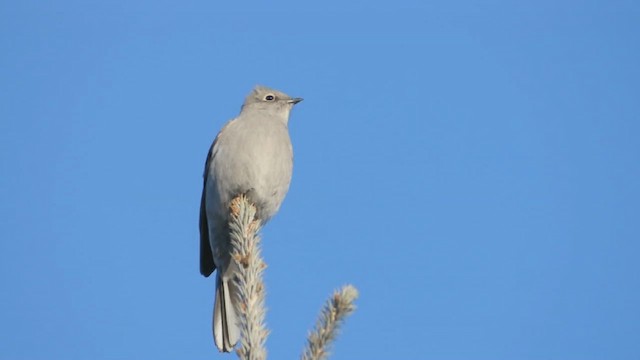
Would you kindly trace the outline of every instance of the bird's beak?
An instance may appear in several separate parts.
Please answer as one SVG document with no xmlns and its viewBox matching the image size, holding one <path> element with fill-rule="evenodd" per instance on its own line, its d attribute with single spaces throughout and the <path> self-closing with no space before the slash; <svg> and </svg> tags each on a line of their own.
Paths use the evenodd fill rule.
<svg viewBox="0 0 640 360">
<path fill-rule="evenodd" d="M 304 99 L 302 98 L 293 98 L 288 100 L 288 103 L 292 104 L 296 104 L 302 101 Z"/>
</svg>

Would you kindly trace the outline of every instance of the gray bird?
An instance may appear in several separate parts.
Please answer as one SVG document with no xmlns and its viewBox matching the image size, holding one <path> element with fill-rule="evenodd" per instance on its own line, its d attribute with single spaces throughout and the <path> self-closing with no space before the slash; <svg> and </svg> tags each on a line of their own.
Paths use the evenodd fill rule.
<svg viewBox="0 0 640 360">
<path fill-rule="evenodd" d="M 293 156 L 292 147 L 288 131 L 288 122 L 291 108 L 303 99 L 291 97 L 281 92 L 257 85 L 247 96 L 238 116 L 227 123 L 218 134 L 210 148 L 205 165 L 204 180 L 200 211 L 200 272 L 207 278 L 216 268 L 216 286 L 213 319 L 213 334 L 216 345 L 220 351 L 230 352 L 239 339 L 240 333 L 236 311 L 238 290 L 233 280 L 237 265 L 231 258 L 231 248 L 228 223 L 229 217 L 229 205 L 232 199 L 241 194 L 246 194 L 251 202 L 257 206 L 257 218 L 264 224 L 277 212 L 288 190 L 292 176 Z"/>
</svg>

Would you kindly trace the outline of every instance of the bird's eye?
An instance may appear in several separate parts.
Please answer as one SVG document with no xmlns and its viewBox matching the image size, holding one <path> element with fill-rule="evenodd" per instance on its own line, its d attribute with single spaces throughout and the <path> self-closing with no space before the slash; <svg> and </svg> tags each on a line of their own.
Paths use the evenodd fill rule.
<svg viewBox="0 0 640 360">
<path fill-rule="evenodd" d="M 271 101 L 275 100 L 275 96 L 270 94 L 269 94 L 265 96 L 265 100 L 267 101 Z"/>
</svg>

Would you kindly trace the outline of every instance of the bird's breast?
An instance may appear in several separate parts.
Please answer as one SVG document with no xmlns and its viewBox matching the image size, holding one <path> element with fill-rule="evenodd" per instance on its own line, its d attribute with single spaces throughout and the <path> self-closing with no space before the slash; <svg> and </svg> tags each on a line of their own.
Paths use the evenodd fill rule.
<svg viewBox="0 0 640 360">
<path fill-rule="evenodd" d="M 255 124 L 241 123 L 228 129 L 215 152 L 209 175 L 214 178 L 223 206 L 226 206 L 231 199 L 241 193 L 249 193 L 265 218 L 271 217 L 278 209 L 288 190 L 292 173 L 293 157 L 291 144 L 287 128 L 281 123 L 271 124 L 265 122 Z"/>
</svg>

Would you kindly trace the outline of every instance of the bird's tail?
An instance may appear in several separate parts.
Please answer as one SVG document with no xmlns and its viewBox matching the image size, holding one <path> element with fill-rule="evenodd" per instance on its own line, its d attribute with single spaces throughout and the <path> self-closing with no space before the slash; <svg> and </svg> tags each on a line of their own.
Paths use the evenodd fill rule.
<svg viewBox="0 0 640 360">
<path fill-rule="evenodd" d="M 240 336 L 240 331 L 236 312 L 235 303 L 238 301 L 237 296 L 236 286 L 233 282 L 233 278 L 229 279 L 224 279 L 220 274 L 220 269 L 218 269 L 216 277 L 216 285 L 213 320 L 213 333 L 216 346 L 220 351 L 227 352 L 231 352 L 238 341 Z"/>
</svg>

